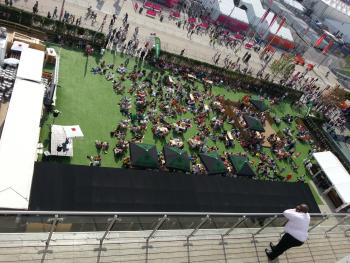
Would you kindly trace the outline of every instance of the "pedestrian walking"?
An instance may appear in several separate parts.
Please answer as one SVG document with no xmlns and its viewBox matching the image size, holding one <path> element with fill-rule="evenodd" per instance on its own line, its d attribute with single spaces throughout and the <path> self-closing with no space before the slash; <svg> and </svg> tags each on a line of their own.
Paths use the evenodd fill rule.
<svg viewBox="0 0 350 263">
<path fill-rule="evenodd" d="M 265 253 L 270 260 L 273 260 L 282 254 L 287 250 L 293 247 L 297 247 L 302 245 L 307 240 L 308 236 L 308 231 L 310 220 L 309 209 L 306 204 L 300 204 L 294 209 L 289 209 L 284 211 L 283 214 L 288 220 L 287 224 L 285 226 L 284 230 L 285 234 L 282 237 L 277 245 L 273 245 L 270 241 L 270 249 L 265 248 Z"/>
<path fill-rule="evenodd" d="M 180 56 L 183 56 L 185 51 L 185 49 L 183 49 L 182 51 L 181 49 Z"/>
<path fill-rule="evenodd" d="M 54 10 L 52 15 L 52 19 L 58 18 L 57 17 L 57 10 L 58 12 L 57 5 Z"/>
<path fill-rule="evenodd" d="M 33 13 L 36 14 L 38 13 L 38 1 L 36 1 L 33 7 Z"/>
</svg>

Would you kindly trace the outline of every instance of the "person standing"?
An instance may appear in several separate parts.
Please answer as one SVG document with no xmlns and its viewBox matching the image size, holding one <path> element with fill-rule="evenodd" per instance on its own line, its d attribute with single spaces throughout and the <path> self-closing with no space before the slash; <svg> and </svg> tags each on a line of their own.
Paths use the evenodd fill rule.
<svg viewBox="0 0 350 263">
<path fill-rule="evenodd" d="M 58 12 L 57 6 L 56 6 L 53 12 L 52 19 L 58 18 L 57 17 L 57 10 Z"/>
<path fill-rule="evenodd" d="M 284 229 L 285 234 L 282 237 L 277 245 L 273 245 L 270 241 L 270 250 L 266 248 L 265 252 L 267 256 L 270 260 L 273 260 L 282 254 L 287 250 L 293 247 L 297 247 L 302 245 L 307 240 L 308 236 L 308 231 L 310 220 L 309 209 L 306 204 L 300 204 L 294 209 L 289 209 L 284 211 L 283 214 L 288 220 L 288 221 Z"/>
</svg>

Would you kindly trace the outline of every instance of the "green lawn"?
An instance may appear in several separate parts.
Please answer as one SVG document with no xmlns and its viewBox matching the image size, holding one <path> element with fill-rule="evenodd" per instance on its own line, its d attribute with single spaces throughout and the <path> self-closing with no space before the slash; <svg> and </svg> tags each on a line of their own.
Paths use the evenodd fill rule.
<svg viewBox="0 0 350 263">
<path fill-rule="evenodd" d="M 112 88 L 112 83 L 108 81 L 102 75 L 94 75 L 90 72 L 91 68 L 96 66 L 99 61 L 100 57 L 85 57 L 81 51 L 65 49 L 61 49 L 60 54 L 61 58 L 60 62 L 59 83 L 56 106 L 61 112 L 55 121 L 56 124 L 67 125 L 79 124 L 85 136 L 81 139 L 74 139 L 74 157 L 69 159 L 67 158 L 53 158 L 52 161 L 66 162 L 74 164 L 88 165 L 87 155 L 96 155 L 97 151 L 94 144 L 95 140 L 108 141 L 111 146 L 110 151 L 106 154 L 102 154 L 102 166 L 107 167 L 121 167 L 121 159 L 115 159 L 112 152 L 116 140 L 108 135 L 123 118 L 120 113 L 118 104 L 122 96 L 132 97 L 127 92 L 127 88 L 124 95 L 116 95 Z M 281 175 L 285 176 L 292 173 L 294 181 L 298 176 L 306 174 L 302 161 L 306 156 L 311 146 L 297 142 L 296 150 L 302 154 L 295 160 L 299 167 L 297 172 L 293 172 L 289 164 L 284 161 L 277 161 L 279 168 L 284 170 Z M 50 126 L 53 122 L 53 116 L 48 114 L 41 130 L 41 140 L 44 144 L 45 150 L 49 147 Z M 248 93 L 238 92 L 229 92 L 225 89 L 220 87 L 214 87 L 212 92 L 216 95 L 224 95 L 226 99 L 237 101 Z M 280 117 L 288 113 L 295 115 L 302 114 L 291 108 L 290 103 L 283 103 L 270 109 L 270 113 L 280 116 Z M 149 125 L 143 143 L 156 144 L 158 151 L 161 151 L 165 141 L 155 139 L 151 130 L 151 125 Z M 112 53 L 106 53 L 103 58 L 107 63 L 113 63 L 117 66 L 125 61 L 118 53 L 115 57 Z M 193 123 L 193 127 L 186 132 L 184 136 L 184 142 L 197 133 L 196 127 Z M 209 146 L 216 145 L 219 149 L 219 154 L 226 150 L 222 142 L 215 143 L 209 139 L 208 142 Z M 243 150 L 238 141 L 235 141 L 235 148 L 229 152 L 242 152 Z M 284 122 L 278 127 L 274 125 L 273 128 L 277 131 L 287 127 Z M 192 113 L 187 113 L 178 118 L 193 118 Z M 129 69 L 130 71 L 136 62 L 130 58 Z M 250 156 L 250 160 L 253 160 L 255 164 L 259 161 L 256 157 Z M 196 83 L 198 89 L 203 89 L 202 84 Z M 225 129 L 232 129 L 231 125 L 225 124 Z M 186 141 L 184 149 L 189 151 L 189 147 Z M 173 123 L 176 119 L 169 118 L 168 122 Z M 319 196 L 315 194 L 316 201 L 320 203 Z M 271 156 L 271 153 L 269 149 L 263 150 Z M 127 139 L 131 139 L 131 133 L 128 132 Z M 131 82 L 128 79 L 125 83 L 130 86 Z M 169 133 L 167 140 L 174 135 Z M 135 112 L 134 102 L 132 112 Z M 295 129 L 295 123 L 293 123 L 293 129 Z M 149 70 L 146 65 L 145 69 Z M 55 51 L 59 51 L 58 47 Z"/>
</svg>

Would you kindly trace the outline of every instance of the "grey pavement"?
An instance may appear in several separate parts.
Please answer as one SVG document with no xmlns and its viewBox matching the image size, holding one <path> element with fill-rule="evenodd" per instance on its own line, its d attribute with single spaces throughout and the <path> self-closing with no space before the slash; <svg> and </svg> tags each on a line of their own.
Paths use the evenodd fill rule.
<svg viewBox="0 0 350 263">
<path fill-rule="evenodd" d="M 88 0 L 66 0 L 64 7 L 69 13 L 74 14 L 77 18 L 81 16 L 84 18 L 88 7 L 91 5 L 93 9 L 98 15 L 96 24 L 93 27 L 90 20 L 83 19 L 82 26 L 97 30 L 106 14 L 108 15 L 104 31 L 107 32 L 110 19 L 113 14 L 117 14 L 118 18 L 115 27 L 121 26 L 121 20 L 125 13 L 129 14 L 129 22 L 131 29 L 129 35 L 131 35 L 134 27 L 138 26 L 140 29 L 140 38 L 141 42 L 147 40 L 151 33 L 156 33 L 160 38 L 162 42 L 162 49 L 171 52 L 179 54 L 182 49 L 185 49 L 185 56 L 201 61 L 209 63 L 213 63 L 212 58 L 217 51 L 221 51 L 221 67 L 223 58 L 227 55 L 234 61 L 246 52 L 245 48 L 240 49 L 236 54 L 230 49 L 220 46 L 214 48 L 209 45 L 209 37 L 206 35 L 201 36 L 194 34 L 192 39 L 187 38 L 187 31 L 177 27 L 174 21 L 169 21 L 167 13 L 164 16 L 164 21 L 160 23 L 159 18 L 152 19 L 144 15 L 145 11 L 141 15 L 133 10 L 133 1 L 129 0 L 119 0 L 115 1 L 111 0 L 98 1 Z M 308 73 L 307 76 L 319 79 L 318 85 L 322 87 L 329 85 L 333 86 L 337 84 L 336 77 L 330 73 L 328 79 L 324 77 L 329 68 L 323 65 L 318 68 L 317 66 L 314 71 Z M 39 14 L 46 15 L 48 11 L 53 12 L 56 5 L 60 11 L 63 0 L 39 0 Z M 251 51 L 252 57 L 248 66 L 252 68 L 253 76 L 261 69 L 262 65 L 257 52 Z M 36 0 L 14 0 L 14 6 L 26 10 L 31 11 Z M 305 67 L 297 66 L 296 70 L 303 72 Z M 281 53 L 278 51 L 274 57 L 278 59 Z M 182 20 L 187 18 L 182 13 Z M 312 61 L 307 61 L 307 63 L 312 63 Z M 269 70 L 267 67 L 266 74 Z"/>
</svg>

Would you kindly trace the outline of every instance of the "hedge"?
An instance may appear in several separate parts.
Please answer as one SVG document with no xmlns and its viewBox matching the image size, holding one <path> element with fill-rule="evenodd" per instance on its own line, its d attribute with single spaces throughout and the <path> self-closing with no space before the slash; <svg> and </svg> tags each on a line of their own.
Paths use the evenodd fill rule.
<svg viewBox="0 0 350 263">
<path fill-rule="evenodd" d="M 49 35 L 55 34 L 56 35 L 60 35 L 64 38 L 68 38 L 71 40 L 76 41 L 83 40 L 96 46 L 103 46 L 106 37 L 104 33 L 95 31 L 74 25 L 66 23 L 56 20 L 50 19 L 46 17 L 38 15 L 13 7 L 6 6 L 0 3 L 0 19 L 22 25 L 31 28 L 39 30 L 48 34 Z"/>
<path fill-rule="evenodd" d="M 266 93 L 272 96 L 282 96 L 287 93 L 289 99 L 294 101 L 299 100 L 303 93 L 303 92 L 292 89 L 285 86 L 264 80 L 256 78 L 252 76 L 243 74 L 238 72 L 228 70 L 208 63 L 195 60 L 190 58 L 167 52 L 168 51 L 162 51 L 160 57 L 160 58 L 178 65 L 194 67 L 198 66 L 205 67 L 207 71 L 213 73 L 218 76 L 220 76 L 228 80 L 232 83 L 240 83 L 240 86 L 244 89 L 248 89 L 257 92 L 261 89 Z"/>
</svg>

